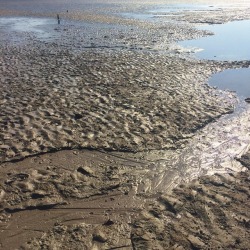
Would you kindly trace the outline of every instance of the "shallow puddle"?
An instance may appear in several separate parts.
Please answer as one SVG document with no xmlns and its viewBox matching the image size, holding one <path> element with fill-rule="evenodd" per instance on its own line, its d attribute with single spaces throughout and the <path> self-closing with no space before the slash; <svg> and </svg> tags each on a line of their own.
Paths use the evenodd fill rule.
<svg viewBox="0 0 250 250">
<path fill-rule="evenodd" d="M 131 12 L 121 13 L 121 15 L 127 18 L 137 19 L 150 21 L 158 20 L 154 18 L 156 18 L 176 16 L 181 16 L 185 13 L 192 13 L 201 12 L 199 13 L 210 11 L 216 11 L 226 9 L 228 9 L 226 10 L 238 8 L 236 9 L 247 7 L 250 5 L 246 4 L 238 4 L 240 3 L 232 4 L 225 3 L 221 4 L 215 4 L 215 5 L 207 3 L 207 4 L 184 3 L 182 4 L 166 4 L 156 5 L 150 9 L 146 9 L 138 10 L 134 12 Z"/>
<path fill-rule="evenodd" d="M 250 60 L 250 36 L 249 34 L 250 20 L 245 20 L 241 21 L 236 21 L 223 24 L 211 25 L 206 25 L 199 28 L 211 31 L 215 34 L 210 36 L 198 39 L 179 42 L 182 47 L 190 49 L 190 51 L 198 52 L 194 55 L 200 59 L 217 60 L 228 60 L 233 61 L 246 60 Z"/>
<path fill-rule="evenodd" d="M 44 27 L 48 26 L 49 25 L 55 25 L 56 23 L 56 19 L 46 18 L 23 17 L 22 17 L 1 17 L 0 20 L 0 25 L 1 29 L 6 28 L 8 28 L 13 31 L 26 32 L 34 32 L 39 33 L 44 32 Z"/>
<path fill-rule="evenodd" d="M 237 96 L 245 98 L 250 97 L 250 69 L 248 68 L 243 68 L 241 69 L 231 69 L 215 74 L 211 77 L 209 81 L 209 85 L 218 87 L 219 89 L 226 90 L 234 91 L 239 95 Z"/>
<path fill-rule="evenodd" d="M 55 29 L 59 26 L 58 25 L 56 18 L 55 19 L 51 18 L 45 18 L 25 17 L 0 17 L 0 32 L 4 35 L 0 37 L 0 41 L 4 40 L 4 38 L 8 37 L 13 41 L 21 41 L 26 39 L 29 37 L 33 36 L 41 40 L 45 40 L 57 37 L 57 33 Z M 9 37 L 11 36 L 12 38 Z"/>
<path fill-rule="evenodd" d="M 169 4 L 167 5 L 159 6 L 154 9 L 155 10 L 148 11 L 151 13 L 172 13 L 188 11 L 196 11 L 213 10 L 218 9 L 218 6 L 201 4 Z"/>
<path fill-rule="evenodd" d="M 140 12 L 130 13 L 122 13 L 122 17 L 123 16 L 127 18 L 130 18 L 142 20 L 152 21 L 156 20 L 155 17 L 165 17 L 178 15 L 182 15 L 183 12 L 190 11 L 201 11 L 214 10 L 219 8 L 216 6 L 209 5 L 193 4 L 166 4 L 168 5 L 155 6 L 155 8 L 149 10 L 145 10 Z"/>
</svg>

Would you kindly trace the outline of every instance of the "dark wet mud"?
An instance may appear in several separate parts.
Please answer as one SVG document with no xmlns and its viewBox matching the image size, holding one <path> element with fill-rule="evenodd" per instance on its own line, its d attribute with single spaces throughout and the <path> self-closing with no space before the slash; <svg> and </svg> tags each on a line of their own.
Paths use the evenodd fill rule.
<svg viewBox="0 0 250 250">
<path fill-rule="evenodd" d="M 249 105 L 239 99 L 234 92 L 219 90 L 208 85 L 208 80 L 211 75 L 226 69 L 249 68 L 249 61 L 202 61 L 191 58 L 184 50 L 177 47 L 175 41 L 196 38 L 210 33 L 194 29 L 191 23 L 225 22 L 249 17 L 249 9 L 236 7 L 225 10 L 194 12 L 189 11 L 177 16 L 162 17 L 162 22 L 131 19 L 120 15 L 135 8 L 140 11 L 153 5 L 129 3 L 117 5 L 113 3 L 96 12 L 94 3 L 83 11 L 72 11 L 60 13 L 62 21 L 59 27 L 54 12 L 15 9 L 6 6 L 0 10 L 1 18 L 17 18 L 20 22 L 18 27 L 13 26 L 13 20 L 9 19 L 7 26 L 1 24 L 0 67 L 0 232 L 0 245 L 2 249 L 221 249 L 246 249 L 249 244 L 249 152 Z M 24 27 L 33 18 L 40 22 Z M 44 20 L 55 22 L 47 26 Z"/>
</svg>

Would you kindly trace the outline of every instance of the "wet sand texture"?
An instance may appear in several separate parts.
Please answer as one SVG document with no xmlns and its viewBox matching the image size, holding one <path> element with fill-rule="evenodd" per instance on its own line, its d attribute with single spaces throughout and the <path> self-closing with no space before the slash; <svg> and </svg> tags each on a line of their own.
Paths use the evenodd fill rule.
<svg viewBox="0 0 250 250">
<path fill-rule="evenodd" d="M 15 248 L 23 245 L 27 249 L 53 249 L 57 247 L 64 249 L 106 249 L 122 247 L 128 249 L 216 249 L 220 248 L 235 249 L 247 249 L 249 242 L 249 171 L 237 173 L 221 174 L 199 178 L 188 184 L 179 186 L 169 193 L 147 196 L 137 192 L 138 182 L 140 176 L 149 166 L 146 161 L 115 156 L 103 152 L 89 151 L 63 151 L 29 158 L 17 163 L 6 163 L 2 165 L 1 174 L 1 209 L 1 246 Z M 249 169 L 250 152 L 239 159 L 244 166 Z"/>
<path fill-rule="evenodd" d="M 72 226 L 76 228 L 74 232 L 81 231 L 75 240 L 69 236 L 68 243 L 44 243 L 31 243 L 30 249 L 40 249 L 46 247 L 69 249 L 90 249 L 97 242 L 107 242 L 108 247 L 126 245 L 129 239 L 131 218 L 141 210 L 144 203 L 142 198 L 136 196 L 136 173 L 143 172 L 146 166 L 145 162 L 137 160 L 131 160 L 121 157 L 116 157 L 105 152 L 68 150 L 28 158 L 18 162 L 2 164 L 0 185 L 1 203 L 1 215 L 0 219 L 1 235 L 0 245 L 6 249 L 17 249 L 33 238 L 37 238 L 58 224 L 56 230 L 61 239 L 67 234 L 67 226 Z M 100 230 L 107 230 L 98 236 Z M 104 249 L 102 243 L 100 248 Z"/>
<path fill-rule="evenodd" d="M 143 212 L 141 216 L 137 218 L 133 225 L 132 238 L 136 249 L 233 249 L 248 249 L 249 241 L 249 171 L 237 174 L 217 175 L 209 177 L 203 177 L 185 186 L 181 186 L 176 189 L 169 195 L 165 195 L 161 197 L 155 202 L 150 205 L 147 212 Z"/>
<path fill-rule="evenodd" d="M 12 48 L 1 49 L 1 94 L 0 141 L 1 157 L 2 161 L 14 159 L 55 149 L 80 147 L 135 151 L 142 150 L 175 148 L 192 135 L 195 131 L 222 114 L 232 111 L 230 99 L 222 97 L 214 90 L 203 83 L 208 75 L 220 65 L 208 65 L 199 62 L 170 58 L 164 58 L 147 54 L 131 53 L 103 53 L 85 52 L 77 56 L 73 55 L 66 51 L 46 49 L 37 47 L 35 51 L 31 50 Z"/>
<path fill-rule="evenodd" d="M 100 24 L 91 26 L 92 33 L 88 33 L 87 23 L 81 27 L 54 28 L 54 36 L 45 41 L 32 33 L 28 32 L 18 36 L 16 32 L 9 34 L 6 29 L 0 47 L 0 196 L 0 248 L 7 249 L 202 249 L 249 249 L 249 171 L 237 173 L 230 169 L 229 173 L 202 177 L 172 189 L 167 180 L 178 183 L 175 178 L 192 179 L 194 169 L 200 170 L 199 160 L 205 157 L 204 161 L 212 159 L 203 154 L 198 158 L 189 157 L 188 152 L 199 152 L 208 148 L 207 155 L 214 150 L 212 141 L 216 133 L 212 133 L 207 141 L 197 142 L 204 137 L 196 132 L 210 122 L 226 113 L 232 112 L 236 101 L 235 94 L 211 88 L 206 83 L 211 74 L 227 68 L 248 67 L 250 62 L 211 62 L 179 58 L 185 56 L 182 50 L 175 47 L 172 42 L 182 38 L 193 38 L 209 33 L 196 31 L 187 24 L 152 24 L 118 17 L 110 14 L 113 6 L 113 12 L 135 8 L 134 0 L 125 5 L 112 5 L 93 15 L 94 3 L 85 13 L 75 12 L 59 16 L 114 24 L 124 23 L 131 26 L 105 29 Z M 249 10 L 233 10 L 227 11 L 185 13 L 172 18 L 192 22 L 221 22 L 249 17 Z M 234 144 L 239 146 L 237 152 L 244 148 L 248 140 L 239 141 L 247 126 L 237 134 Z M 238 124 L 227 128 L 227 133 L 234 131 L 242 120 L 248 122 L 248 118 L 243 115 L 242 119 L 231 119 Z M 218 139 L 223 156 L 230 153 L 230 147 Z M 249 170 L 250 152 L 239 160 Z M 182 173 L 182 164 L 187 159 L 193 164 Z M 50 16 L 55 17 L 55 13 L 36 13 L 35 16 Z M 12 14 L 13 10 L 0 10 L 0 14 Z M 145 3 L 136 2 L 137 9 L 143 7 Z M 193 148 L 191 138 L 196 135 Z M 214 172 L 222 170 L 215 165 Z M 19 11 L 15 11 L 15 15 L 24 15 Z M 212 129 L 208 125 L 207 134 Z M 174 158 L 176 165 L 170 163 Z M 165 158 L 159 159 L 162 154 Z"/>
</svg>

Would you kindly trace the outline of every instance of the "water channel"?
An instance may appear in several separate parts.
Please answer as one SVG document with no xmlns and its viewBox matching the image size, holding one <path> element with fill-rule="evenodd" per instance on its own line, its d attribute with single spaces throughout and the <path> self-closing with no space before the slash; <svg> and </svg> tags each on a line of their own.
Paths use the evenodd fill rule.
<svg viewBox="0 0 250 250">
<path fill-rule="evenodd" d="M 169 190 L 181 182 L 187 182 L 202 175 L 235 171 L 240 171 L 244 169 L 236 159 L 239 158 L 248 151 L 250 143 L 250 105 L 245 102 L 244 99 L 250 97 L 250 68 L 242 68 L 240 69 L 229 69 L 213 75 L 209 80 L 209 85 L 217 88 L 222 92 L 226 90 L 235 92 L 240 99 L 236 105 L 234 113 L 222 117 L 216 121 L 208 125 L 197 133 L 187 146 L 182 150 L 170 153 L 166 151 L 159 152 L 151 152 L 152 155 L 157 154 L 159 159 L 154 167 L 142 178 L 150 180 L 151 172 L 157 173 L 153 181 L 146 185 L 146 189 L 158 191 Z M 199 59 L 206 60 L 229 61 L 239 61 L 250 60 L 250 37 L 249 32 L 250 24 L 250 20 L 242 20 L 244 21 L 231 22 L 223 24 L 211 25 L 204 25 L 197 28 L 211 31 L 215 34 L 195 40 L 178 42 L 178 44 L 185 48 L 191 48 L 190 50 L 195 52 L 194 56 Z M 209 6 L 203 6 L 198 7 L 193 5 L 178 6 L 173 9 L 170 5 L 167 9 L 149 11 L 147 14 L 133 14 L 133 18 L 147 19 L 155 17 L 180 14 L 184 11 L 197 11 L 208 10 Z M 213 10 L 214 6 L 209 7 Z"/>
</svg>

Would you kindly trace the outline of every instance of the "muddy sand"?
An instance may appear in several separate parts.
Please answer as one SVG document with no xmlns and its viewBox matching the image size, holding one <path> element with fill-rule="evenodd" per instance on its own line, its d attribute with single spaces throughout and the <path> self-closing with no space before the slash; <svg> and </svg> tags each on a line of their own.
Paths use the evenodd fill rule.
<svg viewBox="0 0 250 250">
<path fill-rule="evenodd" d="M 178 16 L 164 17 L 161 23 L 120 17 L 116 12 L 123 10 L 132 10 L 130 3 L 123 5 L 115 5 L 95 14 L 88 9 L 89 15 L 77 12 L 62 13 L 65 24 L 59 27 L 56 23 L 48 27 L 41 26 L 41 32 L 2 29 L 0 52 L 0 198 L 1 203 L 0 226 L 0 245 L 2 249 L 249 249 L 249 155 L 247 151 L 249 143 L 249 108 L 238 100 L 235 93 L 212 88 L 206 83 L 212 74 L 228 68 L 249 67 L 249 61 L 203 61 L 192 58 L 189 53 L 175 46 L 175 41 L 208 35 L 209 31 L 196 30 L 190 23 L 217 23 L 250 17 L 249 8 L 220 9 L 216 11 L 186 12 Z M 12 9 L 1 9 L 0 14 L 4 17 L 15 14 L 17 21 L 25 12 Z M 29 11 L 24 14 L 38 18 L 54 16 L 55 13 L 38 13 Z M 240 103 L 244 106 L 238 115 L 234 108 Z M 145 6 L 138 2 L 137 9 L 141 10 Z"/>
</svg>

